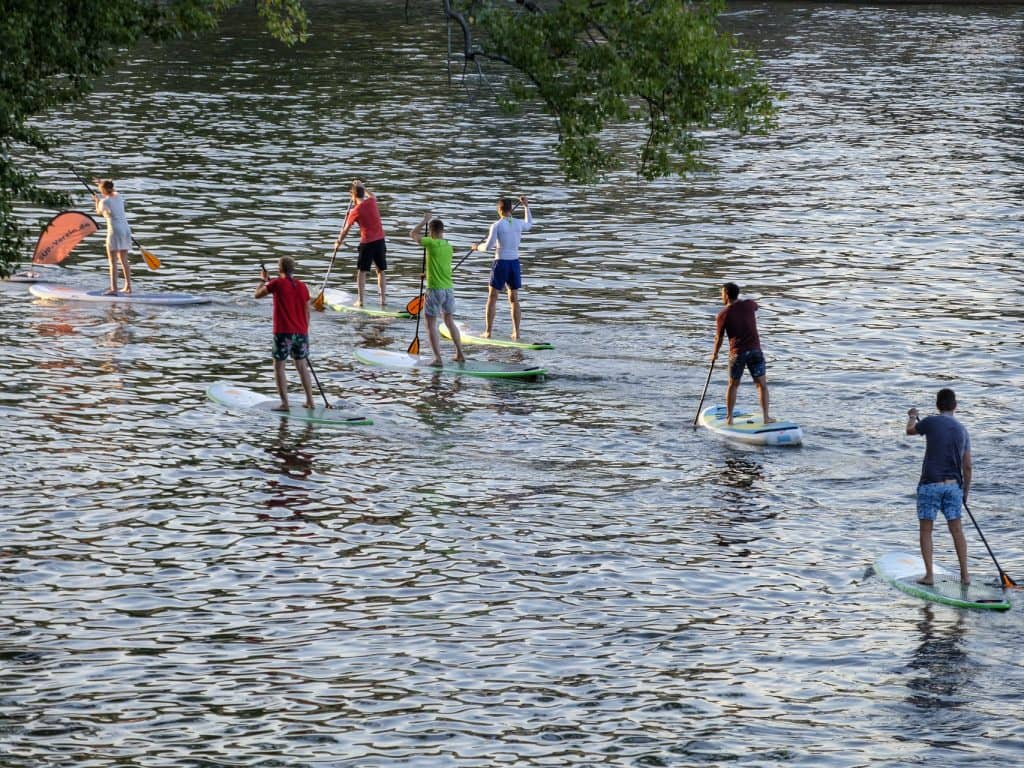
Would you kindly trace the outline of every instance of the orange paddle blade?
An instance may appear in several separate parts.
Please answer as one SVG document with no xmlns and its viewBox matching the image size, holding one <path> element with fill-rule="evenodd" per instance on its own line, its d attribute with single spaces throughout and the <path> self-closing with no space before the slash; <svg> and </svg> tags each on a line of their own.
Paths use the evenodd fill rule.
<svg viewBox="0 0 1024 768">
<path fill-rule="evenodd" d="M 1002 578 L 1003 586 L 1006 588 L 1021 589 L 1021 587 L 1004 572 L 1001 574 Z"/>
<path fill-rule="evenodd" d="M 147 266 L 151 270 L 158 270 L 161 266 L 161 262 L 155 255 L 150 252 L 143 249 L 142 254 Z"/>
<path fill-rule="evenodd" d="M 420 345 L 418 336 L 416 336 L 409 346 L 407 351 L 410 355 L 414 356 L 418 356 L 419 352 Z"/>
<path fill-rule="evenodd" d="M 325 296 L 323 291 L 321 291 L 312 303 L 314 308 L 318 311 L 324 311 L 325 307 Z"/>
<path fill-rule="evenodd" d="M 420 295 L 410 300 L 406 306 L 406 310 L 409 314 L 414 316 L 419 315 L 422 310 L 424 302 L 424 295 L 420 293 Z"/>
</svg>

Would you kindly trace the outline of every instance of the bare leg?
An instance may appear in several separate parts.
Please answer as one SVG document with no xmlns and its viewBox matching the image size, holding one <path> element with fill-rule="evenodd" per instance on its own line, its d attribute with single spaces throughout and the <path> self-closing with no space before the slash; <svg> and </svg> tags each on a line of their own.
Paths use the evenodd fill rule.
<svg viewBox="0 0 1024 768">
<path fill-rule="evenodd" d="M 355 306 L 360 307 L 364 306 L 365 283 L 366 279 L 366 272 L 362 270 L 357 270 L 357 301 Z"/>
<path fill-rule="evenodd" d="M 456 349 L 455 362 L 465 362 L 461 342 L 461 334 L 451 313 L 444 313 L 444 321 L 449 330 L 451 337 Z"/>
<path fill-rule="evenodd" d="M 129 295 L 132 291 L 130 264 L 127 251 L 118 251 L 118 256 L 122 272 L 124 276 L 125 284 L 123 292 Z"/>
<path fill-rule="evenodd" d="M 386 303 L 386 277 L 384 271 L 378 270 L 377 275 L 377 279 L 380 301 L 380 305 L 383 309 Z"/>
<path fill-rule="evenodd" d="M 727 424 L 733 424 L 733 413 L 737 397 L 737 393 L 740 382 L 740 379 L 733 379 L 730 377 L 726 392 Z"/>
<path fill-rule="evenodd" d="M 758 388 L 759 398 L 763 416 L 763 422 L 766 424 L 771 423 L 775 420 L 769 417 L 769 397 L 768 388 L 765 375 L 755 379 L 755 384 Z"/>
<path fill-rule="evenodd" d="M 312 385 L 312 378 L 310 373 L 310 369 L 305 358 L 301 359 L 295 359 L 294 363 L 302 384 L 306 398 L 304 407 L 308 409 L 314 408 Z M 282 363 L 282 369 L 284 368 Z"/>
<path fill-rule="evenodd" d="M 953 539 L 955 548 L 959 563 L 960 573 L 960 579 L 963 584 L 970 584 L 970 578 L 967 565 L 966 541 L 964 535 L 960 518 L 946 522 Z"/>
<path fill-rule="evenodd" d="M 488 286 L 488 296 L 485 311 L 485 325 L 483 333 L 481 334 L 483 338 L 490 338 L 493 324 L 496 312 L 496 306 L 498 294 L 494 287 Z"/>
<path fill-rule="evenodd" d="M 433 354 L 433 358 L 430 365 L 440 367 L 444 365 L 440 353 L 440 340 L 436 316 L 426 315 L 426 322 L 430 346 Z"/>
<path fill-rule="evenodd" d="M 274 359 L 274 368 L 275 380 L 280 400 L 280 404 L 272 409 L 276 411 L 286 411 L 289 409 L 285 362 L 286 361 Z"/>
<path fill-rule="evenodd" d="M 509 289 L 508 293 L 513 331 L 512 329 L 511 339 L 518 340 L 520 337 L 521 313 L 521 308 L 518 296 L 518 291 L 513 289 Z"/>
<path fill-rule="evenodd" d="M 105 293 L 108 295 L 112 295 L 117 293 L 117 285 L 115 261 L 115 254 L 108 246 L 107 250 L 109 273 L 109 290 Z"/>
<path fill-rule="evenodd" d="M 933 584 L 934 579 L 933 568 L 933 546 L 932 541 L 933 521 L 929 520 L 919 520 L 919 541 L 920 549 L 925 568 L 925 574 L 916 581 L 922 584 L 929 585 Z"/>
</svg>

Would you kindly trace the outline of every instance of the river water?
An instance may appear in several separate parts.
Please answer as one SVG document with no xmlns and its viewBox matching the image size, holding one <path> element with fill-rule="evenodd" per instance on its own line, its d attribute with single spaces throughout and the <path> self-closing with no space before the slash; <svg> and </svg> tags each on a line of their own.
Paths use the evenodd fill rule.
<svg viewBox="0 0 1024 768">
<path fill-rule="evenodd" d="M 388 3 L 310 3 L 315 38 L 292 51 L 268 41 L 247 14 L 230 18 L 215 40 L 141 49 L 85 102 L 39 121 L 63 147 L 38 163 L 44 181 L 78 194 L 68 167 L 118 180 L 137 238 L 164 261 L 158 273 L 137 266 L 135 290 L 188 291 L 214 297 L 206 308 L 112 307 L 37 302 L 18 284 L 0 286 L 5 356 L 0 554 L 0 764 L 7 766 L 441 766 L 668 765 L 942 766 L 1024 764 L 1022 598 L 1004 615 L 964 612 L 907 598 L 866 572 L 880 552 L 917 547 L 913 492 L 924 444 L 901 435 L 908 406 L 930 411 L 938 387 L 955 387 L 977 460 L 971 507 L 1006 571 L 1024 582 L 1019 466 L 1024 440 L 1012 419 L 1024 392 L 1021 195 L 1024 190 L 1024 11 L 1017 7 L 748 4 L 730 6 L 726 23 L 759 51 L 774 86 L 787 92 L 776 134 L 713 144 L 717 175 L 645 184 L 626 171 L 590 188 L 565 184 L 552 157 L 552 126 L 543 115 L 504 116 L 477 75 L 446 81 L 444 25 L 431 10 Z M 204 399 L 205 387 L 222 378 L 271 394 L 269 303 L 252 300 L 259 262 L 292 253 L 315 290 L 342 215 L 346 182 L 358 175 L 378 194 L 390 240 L 391 295 L 397 303 L 416 295 L 420 253 L 403 236 L 427 208 L 445 220 L 457 251 L 485 234 L 499 192 L 529 194 L 537 223 L 524 242 L 524 335 L 556 344 L 553 352 L 471 351 L 480 359 L 542 363 L 552 372 L 543 383 L 497 383 L 365 368 L 351 358 L 356 345 L 408 347 L 415 324 L 315 315 L 312 354 L 327 395 L 373 416 L 373 427 L 335 431 L 230 412 Z M 707 373 L 718 284 L 731 278 L 757 299 L 774 411 L 805 426 L 806 445 L 792 450 L 742 449 L 690 428 Z M 479 328 L 488 269 L 483 255 L 457 271 L 459 316 Z M 61 279 L 93 289 L 105 285 L 102 240 L 87 240 Z M 976 579 L 990 579 L 995 569 L 969 523 L 969 552 Z M 351 285 L 353 254 L 346 246 L 332 283 Z M 935 530 L 938 562 L 956 566 L 943 525 Z M 707 402 L 721 401 L 726 380 L 716 369 Z M 495 331 L 510 329 L 502 303 Z M 748 379 L 739 404 L 755 403 Z"/>
</svg>

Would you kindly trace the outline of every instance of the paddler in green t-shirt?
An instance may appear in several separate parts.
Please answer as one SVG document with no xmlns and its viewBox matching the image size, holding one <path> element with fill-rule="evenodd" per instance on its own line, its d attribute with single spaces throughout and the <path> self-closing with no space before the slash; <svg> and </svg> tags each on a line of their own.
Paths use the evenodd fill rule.
<svg viewBox="0 0 1024 768">
<path fill-rule="evenodd" d="M 429 211 L 410 233 L 411 240 L 424 248 L 425 279 L 426 285 L 424 308 L 429 340 L 433 355 L 430 365 L 439 367 L 443 365 L 440 352 L 440 339 L 437 323 L 438 315 L 442 316 L 449 331 L 456 350 L 455 362 L 464 362 L 460 332 L 454 320 L 455 303 L 453 287 L 452 271 L 453 248 L 444 237 L 444 224 L 439 218 L 431 221 Z M 422 231 L 429 221 L 428 236 L 422 236 Z"/>
</svg>

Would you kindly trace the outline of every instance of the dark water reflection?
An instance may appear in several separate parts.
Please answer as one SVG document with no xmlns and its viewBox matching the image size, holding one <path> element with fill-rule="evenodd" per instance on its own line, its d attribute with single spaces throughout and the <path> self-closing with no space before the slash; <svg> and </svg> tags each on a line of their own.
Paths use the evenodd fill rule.
<svg viewBox="0 0 1024 768">
<path fill-rule="evenodd" d="M 760 49 L 773 82 L 788 92 L 778 133 L 716 148 L 719 175 L 640 186 L 628 173 L 586 190 L 565 185 L 551 159 L 550 123 L 540 116 L 502 116 L 475 76 L 447 91 L 443 28 L 421 8 L 313 2 L 314 41 L 292 52 L 268 42 L 245 12 L 231 19 L 214 48 L 185 41 L 132 60 L 85 104 L 45 120 L 81 170 L 112 175 L 124 191 L 137 237 L 164 260 L 160 272 L 138 272 L 139 287 L 210 294 L 209 307 L 98 307 L 36 303 L 17 285 L 0 286 L 7 371 L 0 398 L 3 512 L 0 542 L 0 763 L 11 766 L 736 765 L 890 766 L 1019 764 L 1022 756 L 1020 606 L 1000 617 L 925 606 L 862 574 L 878 553 L 916 546 L 912 491 L 923 446 L 900 435 L 906 407 L 928 408 L 938 386 L 956 387 L 977 460 L 973 508 L 1005 568 L 1020 580 L 1017 478 L 1023 441 L 1009 420 L 1024 386 L 1020 285 L 1024 15 L 1015 7 L 730 5 L 728 23 Z M 525 248 L 524 332 L 556 343 L 554 352 L 472 351 L 485 360 L 541 362 L 553 372 L 544 382 L 521 385 L 363 368 L 351 356 L 353 346 L 408 347 L 413 324 L 316 315 L 312 354 L 327 398 L 372 414 L 374 426 L 346 432 L 227 412 L 204 399 L 206 384 L 224 378 L 271 394 L 268 306 L 250 299 L 260 261 L 296 253 L 311 284 L 320 281 L 343 210 L 342 187 L 359 174 L 378 192 L 390 240 L 391 295 L 403 301 L 417 293 L 420 252 L 401 238 L 428 207 L 445 220 L 458 247 L 483 236 L 499 191 L 528 191 L 539 221 Z M 707 369 L 718 283 L 735 278 L 758 300 L 775 410 L 802 423 L 808 443 L 797 451 L 761 451 L 728 446 L 690 428 Z M 488 262 L 469 259 L 456 275 L 460 317 L 479 327 Z M 101 243 L 94 241 L 65 273 L 66 281 L 98 288 L 106 277 Z M 42 177 L 77 194 L 64 164 L 41 160 Z M 991 570 L 980 543 L 969 533 L 973 569 Z M 351 281 L 352 253 L 340 254 L 335 285 Z M 721 399 L 725 381 L 715 372 L 707 402 Z M 935 534 L 940 560 L 952 556 L 945 531 Z"/>
</svg>

